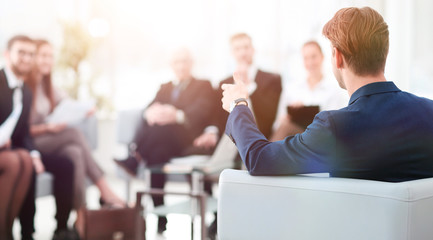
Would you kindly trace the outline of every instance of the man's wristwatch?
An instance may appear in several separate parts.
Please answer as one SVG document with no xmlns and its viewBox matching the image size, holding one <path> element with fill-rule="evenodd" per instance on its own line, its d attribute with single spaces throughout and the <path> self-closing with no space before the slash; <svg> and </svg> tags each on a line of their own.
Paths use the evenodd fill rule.
<svg viewBox="0 0 433 240">
<path fill-rule="evenodd" d="M 247 101 L 245 98 L 239 98 L 237 99 L 232 102 L 231 102 L 229 110 L 229 112 L 232 112 L 235 107 L 241 102 L 245 102 L 246 106 L 248 106 L 248 102 Z"/>
</svg>

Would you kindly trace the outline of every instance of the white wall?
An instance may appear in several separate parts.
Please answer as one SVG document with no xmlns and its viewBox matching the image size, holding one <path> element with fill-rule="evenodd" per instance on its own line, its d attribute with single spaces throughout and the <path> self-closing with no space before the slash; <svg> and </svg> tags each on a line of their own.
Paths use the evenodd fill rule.
<svg viewBox="0 0 433 240">
<path fill-rule="evenodd" d="M 242 0 L 171 0 L 157 1 L 125 0 L 121 1 L 109 0 L 78 1 L 70 0 L 41 0 L 37 1 L 25 0 L 0 0 L 0 50 L 3 49 L 8 38 L 17 33 L 27 33 L 32 36 L 49 38 L 58 47 L 62 41 L 60 20 L 80 20 L 85 26 L 94 18 L 103 18 L 110 24 L 110 33 L 100 40 L 87 66 L 99 75 L 97 88 L 104 93 L 111 96 L 117 108 L 122 109 L 142 106 L 151 100 L 161 83 L 170 80 L 171 72 L 168 66 L 168 59 L 171 49 L 179 45 L 186 45 L 193 49 L 195 60 L 195 74 L 199 77 L 209 79 L 216 85 L 223 78 L 229 75 L 233 69 L 233 65 L 228 46 L 228 39 L 234 32 L 243 31 L 251 34 L 256 50 L 256 63 L 264 69 L 281 73 L 285 82 L 303 78 L 304 73 L 300 56 L 300 49 L 304 41 L 315 39 L 321 43 L 326 55 L 325 69 L 330 75 L 329 53 L 329 43 L 321 35 L 321 28 L 339 8 L 350 6 L 370 6 L 376 9 L 382 14 L 389 25 L 390 33 L 390 50 L 386 72 L 388 79 L 396 82 L 401 88 L 428 96 L 433 90 L 433 44 L 433 18 L 430 13 L 433 8 L 433 2 L 428 0 L 329 0 L 325 1 L 305 0 L 301 1 L 289 0 L 262 0 L 258 1 Z"/>
</svg>

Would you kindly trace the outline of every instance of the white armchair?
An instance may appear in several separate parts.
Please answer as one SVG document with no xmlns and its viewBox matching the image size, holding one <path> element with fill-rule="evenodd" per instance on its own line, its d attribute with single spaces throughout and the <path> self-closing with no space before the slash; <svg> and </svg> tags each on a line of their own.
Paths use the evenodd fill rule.
<svg viewBox="0 0 433 240">
<path fill-rule="evenodd" d="M 305 176 L 280 176 L 264 177 L 250 176 L 247 171 L 226 170 L 221 173 L 219 182 L 218 223 L 218 234 L 220 240 L 258 239 L 263 240 L 271 239 L 315 240 L 420 240 L 433 239 L 433 178 L 397 183 L 392 183 L 354 179 L 330 178 L 319 174 L 319 177 Z"/>
</svg>

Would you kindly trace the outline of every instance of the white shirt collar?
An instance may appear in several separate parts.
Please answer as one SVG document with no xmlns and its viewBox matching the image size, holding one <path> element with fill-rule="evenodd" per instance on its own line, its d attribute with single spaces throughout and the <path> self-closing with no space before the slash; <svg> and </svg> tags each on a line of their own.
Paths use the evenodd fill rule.
<svg viewBox="0 0 433 240">
<path fill-rule="evenodd" d="M 12 89 L 18 87 L 22 87 L 23 83 L 23 81 L 22 80 L 17 78 L 15 74 L 7 67 L 5 67 L 5 72 L 8 83 L 9 88 Z"/>
<path fill-rule="evenodd" d="M 250 81 L 249 86 L 248 84 L 247 89 L 250 96 L 256 90 L 257 86 L 257 85 L 256 81 L 255 81 L 258 70 L 257 66 L 253 64 L 249 66 L 248 73 L 248 77 Z"/>
<path fill-rule="evenodd" d="M 248 76 L 251 81 L 251 82 L 255 82 L 255 79 L 258 71 L 258 67 L 256 65 L 252 64 L 252 66 L 251 64 L 248 70 Z"/>
<path fill-rule="evenodd" d="M 180 85 L 181 85 L 181 88 L 184 88 L 191 82 L 192 78 L 187 80 L 181 81 L 177 78 L 175 78 L 172 80 L 172 84 L 176 87 Z"/>
</svg>

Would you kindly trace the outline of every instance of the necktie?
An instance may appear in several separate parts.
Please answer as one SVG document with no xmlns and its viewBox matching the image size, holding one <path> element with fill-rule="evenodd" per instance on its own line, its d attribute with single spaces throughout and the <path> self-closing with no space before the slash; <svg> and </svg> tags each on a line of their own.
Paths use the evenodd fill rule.
<svg viewBox="0 0 433 240">
<path fill-rule="evenodd" d="M 178 84 L 178 85 L 174 87 L 171 94 L 171 98 L 173 102 L 177 101 L 181 92 L 181 84 Z"/>
</svg>

